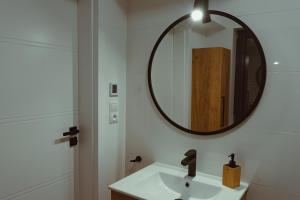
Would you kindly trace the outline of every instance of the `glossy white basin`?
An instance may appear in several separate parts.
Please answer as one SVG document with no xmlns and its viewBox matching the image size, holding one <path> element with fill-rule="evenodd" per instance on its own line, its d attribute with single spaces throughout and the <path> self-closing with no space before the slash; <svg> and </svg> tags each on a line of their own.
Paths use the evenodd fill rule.
<svg viewBox="0 0 300 200">
<path fill-rule="evenodd" d="M 198 172 L 196 177 L 192 178 L 186 176 L 187 170 L 159 163 L 155 163 L 109 186 L 110 189 L 139 199 L 158 200 L 173 200 L 177 199 L 188 200 L 240 200 L 246 191 L 248 186 L 246 183 L 242 183 L 240 187 L 234 190 L 223 186 L 220 178 Z"/>
<path fill-rule="evenodd" d="M 153 199 L 173 199 L 180 198 L 185 200 L 194 199 L 209 199 L 217 195 L 221 190 L 221 188 L 216 186 L 196 181 L 191 180 L 191 179 L 159 172 L 148 178 L 144 180 L 137 183 L 136 188 L 141 191 L 147 191 L 148 195 L 153 197 Z"/>
</svg>

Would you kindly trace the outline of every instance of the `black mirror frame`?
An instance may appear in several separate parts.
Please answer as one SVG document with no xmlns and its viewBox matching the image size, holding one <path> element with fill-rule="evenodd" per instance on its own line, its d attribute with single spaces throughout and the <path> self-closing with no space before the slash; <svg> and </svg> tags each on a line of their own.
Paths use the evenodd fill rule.
<svg viewBox="0 0 300 200">
<path fill-rule="evenodd" d="M 227 127 L 223 128 L 219 130 L 208 132 L 200 132 L 191 130 L 184 127 L 178 124 L 171 119 L 162 109 L 158 103 L 156 98 L 154 94 L 152 83 L 152 74 L 151 76 L 153 60 L 156 52 L 161 42 L 170 30 L 174 28 L 178 24 L 185 20 L 190 19 L 190 14 L 187 14 L 177 20 L 167 27 L 156 42 L 151 53 L 150 59 L 148 65 L 148 85 L 152 99 L 156 107 L 162 116 L 171 124 L 177 128 L 185 132 L 196 135 L 214 135 L 218 134 L 223 133 L 236 127 L 249 117 L 255 109 L 259 103 L 266 85 L 267 66 L 264 52 L 261 44 L 254 32 L 242 21 L 236 17 L 232 15 L 225 12 L 214 10 L 208 10 L 208 14 L 219 15 L 230 19 L 240 25 L 245 29 L 250 32 L 257 45 L 258 50 L 261 57 L 262 63 L 262 68 L 263 80 L 262 85 L 259 91 L 259 93 L 249 111 L 245 117 L 235 122 L 231 125 Z"/>
</svg>

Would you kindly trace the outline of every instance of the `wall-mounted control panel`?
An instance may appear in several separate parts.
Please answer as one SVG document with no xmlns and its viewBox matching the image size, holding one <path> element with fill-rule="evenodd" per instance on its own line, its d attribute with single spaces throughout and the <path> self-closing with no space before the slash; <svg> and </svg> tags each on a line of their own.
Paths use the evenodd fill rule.
<svg viewBox="0 0 300 200">
<path fill-rule="evenodd" d="M 109 88 L 109 93 L 110 97 L 117 97 L 118 95 L 118 91 L 119 93 L 118 89 L 119 91 L 118 84 L 116 83 L 110 83 Z"/>
</svg>

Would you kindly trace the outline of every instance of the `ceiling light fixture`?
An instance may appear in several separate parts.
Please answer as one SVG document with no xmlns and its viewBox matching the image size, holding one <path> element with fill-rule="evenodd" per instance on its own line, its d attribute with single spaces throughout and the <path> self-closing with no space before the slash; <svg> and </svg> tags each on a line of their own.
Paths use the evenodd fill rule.
<svg viewBox="0 0 300 200">
<path fill-rule="evenodd" d="M 193 21 L 198 21 L 202 20 L 203 23 L 207 23 L 211 21 L 210 15 L 208 13 L 208 8 L 209 4 L 208 0 L 195 0 L 194 5 L 193 12 L 192 10 L 191 17 Z"/>
<path fill-rule="evenodd" d="M 191 14 L 191 16 L 192 20 L 196 22 L 197 21 L 203 20 L 203 18 L 204 14 L 203 14 L 202 10 L 198 9 L 194 9 Z"/>
</svg>

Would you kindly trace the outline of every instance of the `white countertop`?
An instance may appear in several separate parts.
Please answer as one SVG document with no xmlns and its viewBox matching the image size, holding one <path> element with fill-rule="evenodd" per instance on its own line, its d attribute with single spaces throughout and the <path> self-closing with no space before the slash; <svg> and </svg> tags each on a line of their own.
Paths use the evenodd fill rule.
<svg viewBox="0 0 300 200">
<path fill-rule="evenodd" d="M 199 194 L 203 196 L 195 198 L 194 196 L 188 197 L 182 197 L 183 200 L 199 200 L 203 199 L 212 200 L 240 200 L 248 189 L 248 184 L 241 181 L 241 186 L 235 189 L 228 188 L 222 185 L 222 179 L 219 177 L 198 172 L 195 178 L 187 177 L 187 169 L 172 166 L 156 162 L 125 178 L 109 186 L 111 190 L 139 199 L 158 200 L 173 200 L 180 197 L 180 191 L 187 190 L 183 183 L 190 182 L 191 185 L 191 192 L 198 193 L 200 192 L 208 194 Z M 198 188 L 192 188 L 193 187 L 200 187 Z"/>
</svg>

